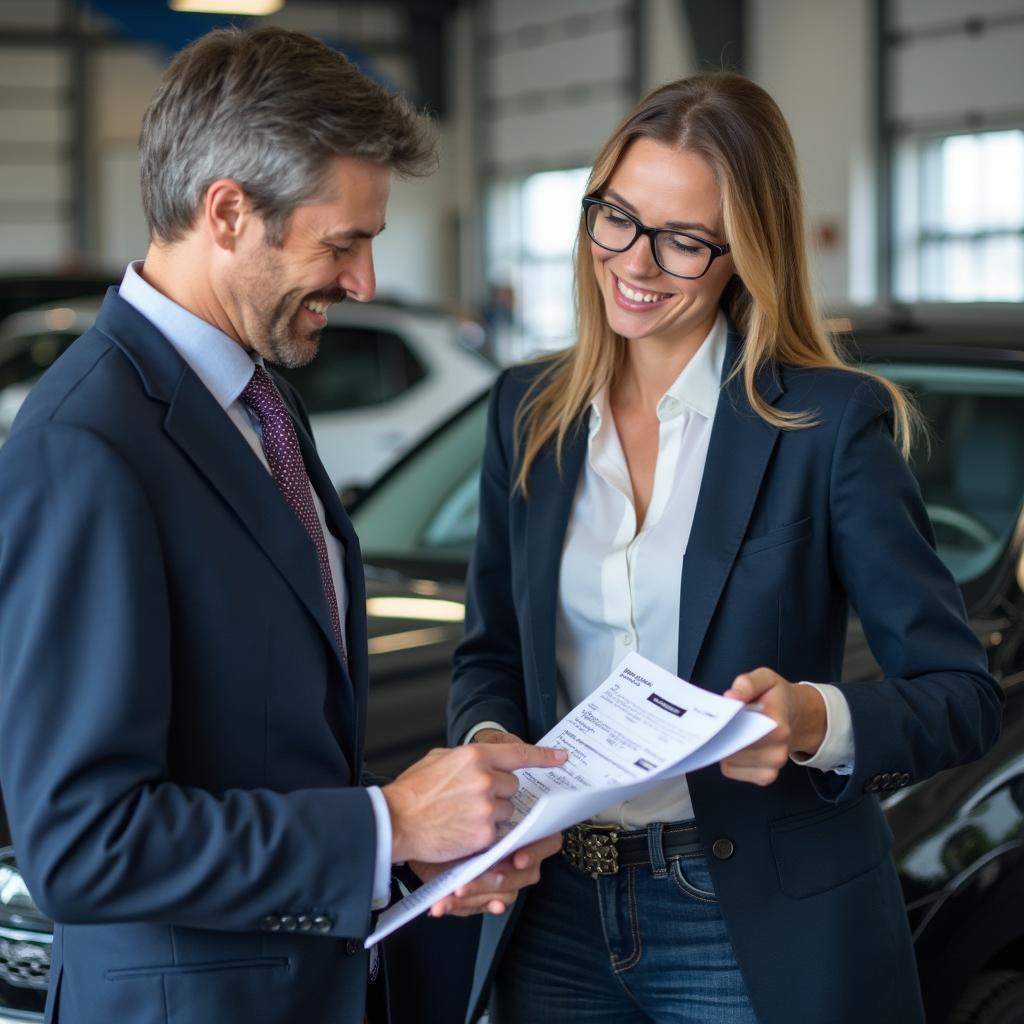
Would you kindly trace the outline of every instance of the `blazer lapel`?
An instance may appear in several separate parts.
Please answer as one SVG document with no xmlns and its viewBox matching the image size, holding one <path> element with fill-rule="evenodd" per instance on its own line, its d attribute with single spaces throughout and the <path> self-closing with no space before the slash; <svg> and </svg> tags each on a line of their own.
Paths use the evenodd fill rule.
<svg viewBox="0 0 1024 1024">
<path fill-rule="evenodd" d="M 763 421 L 748 403 L 742 379 L 736 377 L 723 387 L 716 412 L 709 447 L 682 573 L 677 671 L 681 678 L 690 680 L 709 626 L 748 525 L 779 430 Z M 765 401 L 773 404 L 784 392 L 774 374 L 766 369 L 757 376 L 758 391 Z M 731 330 L 723 373 L 726 377 L 740 352 L 741 339 Z M 711 681 L 722 690 L 731 680 Z"/>
<path fill-rule="evenodd" d="M 311 556 L 309 537 L 285 500 L 270 474 L 265 470 L 233 424 L 196 376 L 186 369 L 172 398 L 164 424 L 165 430 L 233 510 L 319 625 L 334 650 L 333 633 L 316 559 Z"/>
<path fill-rule="evenodd" d="M 309 555 L 309 539 L 274 482 L 220 406 L 160 331 L 110 288 L 95 325 L 118 345 L 137 371 L 148 395 L 168 405 L 163 429 L 230 506 L 319 625 L 333 650 L 333 635 L 316 560 Z"/>
<path fill-rule="evenodd" d="M 305 464 L 313 487 L 323 506 L 328 527 L 342 543 L 345 559 L 343 568 L 348 599 L 347 615 L 343 625 L 346 647 L 348 674 L 352 683 L 345 696 L 355 698 L 355 712 L 350 705 L 343 709 L 349 720 L 355 723 L 357 731 L 355 738 L 356 762 L 361 761 L 364 738 L 367 700 L 368 670 L 365 584 L 360 548 L 357 535 L 334 487 L 318 455 L 313 440 L 299 421 L 294 422 Z"/>
<path fill-rule="evenodd" d="M 555 646 L 555 631 L 558 583 L 562 551 L 570 513 L 588 443 L 587 417 L 586 413 L 568 438 L 563 449 L 560 470 L 552 448 L 547 448 L 537 457 L 531 472 L 529 497 L 527 501 L 526 564 L 532 633 L 531 653 L 534 661 L 534 677 L 540 686 L 543 700 L 545 730 L 555 724 L 557 711 L 556 681 L 558 674 Z"/>
</svg>

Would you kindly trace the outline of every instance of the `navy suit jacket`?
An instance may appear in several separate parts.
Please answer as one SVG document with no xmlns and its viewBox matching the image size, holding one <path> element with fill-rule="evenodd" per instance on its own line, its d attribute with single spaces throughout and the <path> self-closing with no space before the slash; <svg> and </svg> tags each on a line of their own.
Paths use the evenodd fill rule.
<svg viewBox="0 0 1024 1024">
<path fill-rule="evenodd" d="M 303 528 L 237 429 L 166 339 L 111 289 L 95 324 L 33 388 L 0 455 L 0 773 L 19 865 L 39 906 L 56 921 L 48 1014 L 63 1021 L 213 1024 L 318 1020 L 355 1024 L 363 1020 L 368 960 L 360 941 L 368 932 L 376 843 L 375 821 L 361 771 L 367 691 L 365 600 L 358 541 L 316 454 L 294 397 L 300 443 L 329 525 L 345 547 L 348 669 L 335 648 L 315 552 Z"/>
<path fill-rule="evenodd" d="M 913 951 L 890 846 L 892 838 L 876 794 L 881 776 L 906 784 L 981 755 L 997 738 L 1003 694 L 987 668 L 984 652 L 967 625 L 959 590 L 934 551 L 931 528 L 916 482 L 891 439 L 891 404 L 882 385 L 848 370 L 773 367 L 758 375 L 758 392 L 779 411 L 812 411 L 819 424 L 808 429 L 780 431 L 755 415 L 739 378 L 727 382 L 718 404 L 681 582 L 677 675 L 721 694 L 740 673 L 765 665 L 789 679 L 837 683 L 850 705 L 855 745 L 854 774 L 845 777 L 787 763 L 775 784 L 764 788 L 728 780 L 715 765 L 688 777 L 697 823 L 737 957 L 761 1024 L 813 1021 L 907 1024 L 922 1018 Z M 466 636 L 456 654 L 449 718 L 452 743 L 480 721 L 491 720 L 534 742 L 555 724 L 558 681 L 555 646 L 557 583 L 566 529 L 587 446 L 585 416 L 563 451 L 560 469 L 550 448 L 531 467 L 528 500 L 512 488 L 519 464 L 513 429 L 514 416 L 537 366 L 506 371 L 492 394 L 480 494 L 480 527 L 468 582 Z M 884 678 L 872 683 L 843 683 L 841 672 L 849 603 L 857 609 Z M 488 972 L 508 935 L 513 913 L 484 923 L 471 1018 L 486 995 Z M 741 339 L 730 333 L 725 375 L 740 354 Z"/>
</svg>

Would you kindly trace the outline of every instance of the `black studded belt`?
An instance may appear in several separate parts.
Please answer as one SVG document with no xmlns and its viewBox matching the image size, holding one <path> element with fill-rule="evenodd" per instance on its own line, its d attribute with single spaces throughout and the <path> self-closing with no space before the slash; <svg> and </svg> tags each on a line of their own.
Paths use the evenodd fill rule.
<svg viewBox="0 0 1024 1024">
<path fill-rule="evenodd" d="M 623 831 L 620 826 L 579 824 L 563 832 L 562 856 L 575 868 L 593 877 L 614 874 L 622 867 L 645 865 L 651 863 L 647 829 L 635 831 Z M 662 834 L 663 855 L 666 861 L 680 857 L 698 855 L 703 853 L 695 823 L 665 825 Z"/>
</svg>

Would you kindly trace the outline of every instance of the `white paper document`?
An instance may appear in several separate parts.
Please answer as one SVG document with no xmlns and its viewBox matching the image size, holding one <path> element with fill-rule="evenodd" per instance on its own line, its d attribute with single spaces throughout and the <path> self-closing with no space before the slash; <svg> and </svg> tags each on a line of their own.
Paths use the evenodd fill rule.
<svg viewBox="0 0 1024 1024">
<path fill-rule="evenodd" d="M 562 767 L 518 770 L 519 788 L 513 799 L 514 817 L 502 827 L 496 844 L 432 879 L 381 914 L 375 931 L 364 942 L 368 948 L 521 847 L 578 823 L 653 786 L 656 782 L 713 764 L 761 738 L 776 726 L 772 720 L 732 699 L 718 696 L 685 682 L 634 652 L 629 654 L 595 691 L 568 713 L 537 745 L 566 749 L 570 756 Z"/>
</svg>

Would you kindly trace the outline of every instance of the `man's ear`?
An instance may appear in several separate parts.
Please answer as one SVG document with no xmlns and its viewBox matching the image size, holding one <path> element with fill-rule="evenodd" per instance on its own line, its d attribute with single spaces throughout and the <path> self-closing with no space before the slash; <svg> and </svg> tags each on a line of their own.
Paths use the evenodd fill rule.
<svg viewBox="0 0 1024 1024">
<path fill-rule="evenodd" d="M 214 180 L 205 193 L 203 209 L 203 221 L 213 243 L 221 249 L 234 251 L 244 231 L 249 229 L 255 217 L 251 202 L 240 184 L 231 178 Z"/>
</svg>

